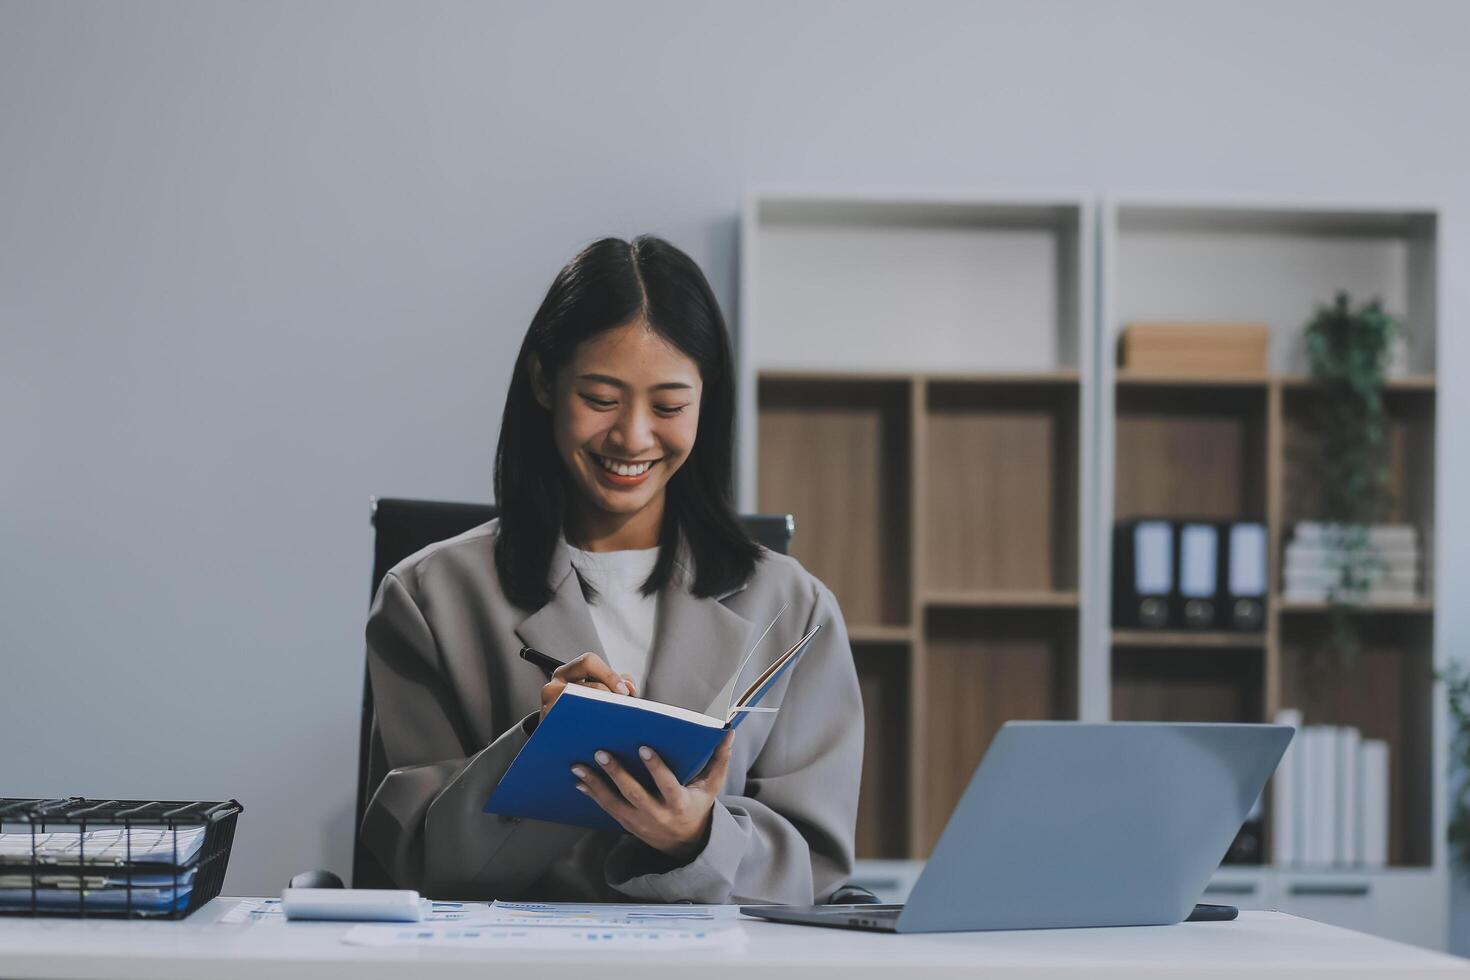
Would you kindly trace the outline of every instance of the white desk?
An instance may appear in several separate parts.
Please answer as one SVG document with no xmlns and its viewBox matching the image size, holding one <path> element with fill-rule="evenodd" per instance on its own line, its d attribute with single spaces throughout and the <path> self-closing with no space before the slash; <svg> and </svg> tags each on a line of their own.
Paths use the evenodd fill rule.
<svg viewBox="0 0 1470 980">
<path fill-rule="evenodd" d="M 237 900 L 220 898 L 182 922 L 135 922 L 0 918 L 0 977 L 125 979 L 129 978 L 382 978 L 569 978 L 607 980 L 738 980 L 790 978 L 821 980 L 856 977 L 913 980 L 946 977 L 1023 978 L 1248 976 L 1254 980 L 1278 977 L 1470 977 L 1470 962 L 1279 913 L 1250 911 L 1231 923 L 1198 923 L 1161 927 L 898 936 L 744 921 L 749 943 L 739 952 L 699 952 L 651 958 L 644 954 L 590 956 L 516 951 L 491 956 L 466 951 L 362 948 L 339 942 L 348 925 L 268 921 L 226 926 L 215 921 Z"/>
</svg>

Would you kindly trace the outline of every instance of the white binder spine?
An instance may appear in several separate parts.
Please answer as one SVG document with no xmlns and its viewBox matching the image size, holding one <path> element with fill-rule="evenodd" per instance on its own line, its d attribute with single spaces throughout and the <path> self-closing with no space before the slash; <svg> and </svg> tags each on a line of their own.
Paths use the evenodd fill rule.
<svg viewBox="0 0 1470 980">
<path fill-rule="evenodd" d="M 1359 751 L 1359 796 L 1361 803 L 1359 830 L 1363 867 L 1382 868 L 1387 864 L 1389 848 L 1389 807 L 1390 765 L 1388 745 L 1383 740 L 1362 740 Z"/>
<path fill-rule="evenodd" d="M 1295 709 L 1282 709 L 1275 715 L 1275 724 L 1292 726 L 1295 733 L 1278 766 L 1272 782 L 1272 830 L 1274 863 L 1279 866 L 1291 867 L 1299 861 L 1301 836 L 1298 774 L 1302 737 L 1302 713 Z"/>
<path fill-rule="evenodd" d="M 1338 791 L 1336 804 L 1338 824 L 1336 864 L 1353 868 L 1361 863 L 1358 828 L 1360 809 L 1359 781 L 1358 776 L 1359 766 L 1360 734 L 1357 728 L 1343 727 L 1338 730 L 1337 763 Z"/>
</svg>

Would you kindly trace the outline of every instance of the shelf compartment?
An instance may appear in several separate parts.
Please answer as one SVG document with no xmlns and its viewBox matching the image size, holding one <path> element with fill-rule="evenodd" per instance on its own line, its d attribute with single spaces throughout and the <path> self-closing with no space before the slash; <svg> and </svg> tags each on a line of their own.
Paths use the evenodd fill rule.
<svg viewBox="0 0 1470 980">
<path fill-rule="evenodd" d="M 1112 658 L 1112 718 L 1119 721 L 1213 722 L 1257 723 L 1263 720 L 1264 649 L 1258 648 L 1215 652 L 1207 656 L 1189 648 L 1115 648 Z"/>
<path fill-rule="evenodd" d="M 1330 623 L 1322 616 L 1288 617 L 1281 624 L 1282 706 L 1301 709 L 1306 725 L 1329 724 L 1356 727 L 1365 738 L 1386 740 L 1390 756 L 1390 866 L 1425 866 L 1432 862 L 1433 711 L 1432 620 L 1422 615 L 1382 615 L 1357 618 L 1361 649 L 1350 655 L 1332 648 Z"/>
<path fill-rule="evenodd" d="M 1267 387 L 1210 388 L 1192 385 L 1118 387 L 1116 403 L 1115 517 L 1157 517 L 1227 519 L 1262 519 L 1266 513 L 1267 419 Z"/>
<path fill-rule="evenodd" d="M 1081 269 L 1091 243 L 1084 240 L 1081 205 L 1073 202 L 976 202 L 918 199 L 762 194 L 753 206 L 752 278 L 758 284 L 751 310 L 765 340 L 757 350 L 757 367 L 866 370 L 879 365 L 906 369 L 1043 370 L 1080 364 L 1083 294 Z M 904 343 L 894 344 L 894 330 L 907 330 Z M 841 342 L 833 344 L 833 329 L 841 324 Z"/>
<path fill-rule="evenodd" d="M 909 723 L 909 647 L 898 643 L 853 643 L 853 651 L 862 696 L 865 724 L 863 763 L 857 822 L 856 850 L 858 858 L 899 858 L 907 856 L 908 825 Z"/>
<path fill-rule="evenodd" d="M 1388 472 L 1389 507 L 1382 521 L 1412 525 L 1418 529 L 1420 553 L 1424 563 L 1421 572 L 1421 595 L 1432 595 L 1432 535 L 1435 524 L 1436 410 L 1434 388 L 1387 388 L 1384 394 L 1386 425 L 1383 462 Z M 1283 543 L 1290 541 L 1291 529 L 1296 522 L 1316 519 L 1321 512 L 1320 423 L 1318 413 L 1328 395 L 1315 385 L 1284 390 L 1282 399 L 1284 452 Z"/>
<path fill-rule="evenodd" d="M 1078 579 L 1079 431 L 1079 387 L 1068 384 L 1041 386 L 998 383 L 931 381 L 926 385 L 922 487 L 921 583 L 925 593 L 1049 593 L 1075 591 Z"/>
<path fill-rule="evenodd" d="M 1356 301 L 1378 295 L 1390 311 L 1404 315 L 1418 344 L 1408 353 L 1408 369 L 1420 374 L 1434 371 L 1436 219 L 1432 213 L 1408 210 L 1366 210 L 1233 206 L 1183 206 L 1166 202 L 1126 202 L 1117 207 L 1115 321 L 1119 324 L 1146 320 L 1260 322 L 1272 327 L 1271 365 L 1277 372 L 1302 372 L 1307 368 L 1300 327 L 1320 304 L 1327 303 L 1347 283 Z"/>
<path fill-rule="evenodd" d="M 761 512 L 794 514 L 795 529 L 790 553 L 833 590 L 851 628 L 906 625 L 910 605 L 909 536 L 911 445 L 911 388 L 906 381 L 811 379 L 785 377 L 759 380 L 759 456 L 757 501 Z"/>
<path fill-rule="evenodd" d="M 1063 719 L 1076 717 L 1076 663 L 1077 617 L 1074 610 L 965 610 L 939 609 L 926 612 L 922 702 L 919 728 L 921 743 L 914 758 L 923 766 L 921 820 L 916 846 L 918 857 L 928 854 L 999 727 L 1006 721 L 1016 719 Z"/>
</svg>

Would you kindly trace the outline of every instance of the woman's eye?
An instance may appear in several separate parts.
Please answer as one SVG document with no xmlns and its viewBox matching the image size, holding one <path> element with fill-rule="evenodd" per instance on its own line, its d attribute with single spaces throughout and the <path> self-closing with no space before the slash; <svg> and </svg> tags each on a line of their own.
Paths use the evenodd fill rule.
<svg viewBox="0 0 1470 980">
<path fill-rule="evenodd" d="M 597 409 L 608 409 L 616 404 L 615 400 L 597 398 L 589 395 L 583 395 L 582 397 L 588 404 Z"/>
<path fill-rule="evenodd" d="M 682 413 L 687 406 L 687 405 L 657 406 L 657 411 L 664 416 L 673 416 Z"/>
</svg>

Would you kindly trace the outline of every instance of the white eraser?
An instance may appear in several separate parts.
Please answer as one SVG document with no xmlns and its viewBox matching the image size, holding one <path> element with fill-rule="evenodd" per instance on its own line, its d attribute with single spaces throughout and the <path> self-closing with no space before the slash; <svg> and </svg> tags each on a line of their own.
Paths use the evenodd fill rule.
<svg viewBox="0 0 1470 980">
<path fill-rule="evenodd" d="M 282 891 L 282 907 L 287 920 L 304 920 L 414 922 L 420 921 L 427 904 L 415 890 L 311 888 L 288 888 Z"/>
</svg>

